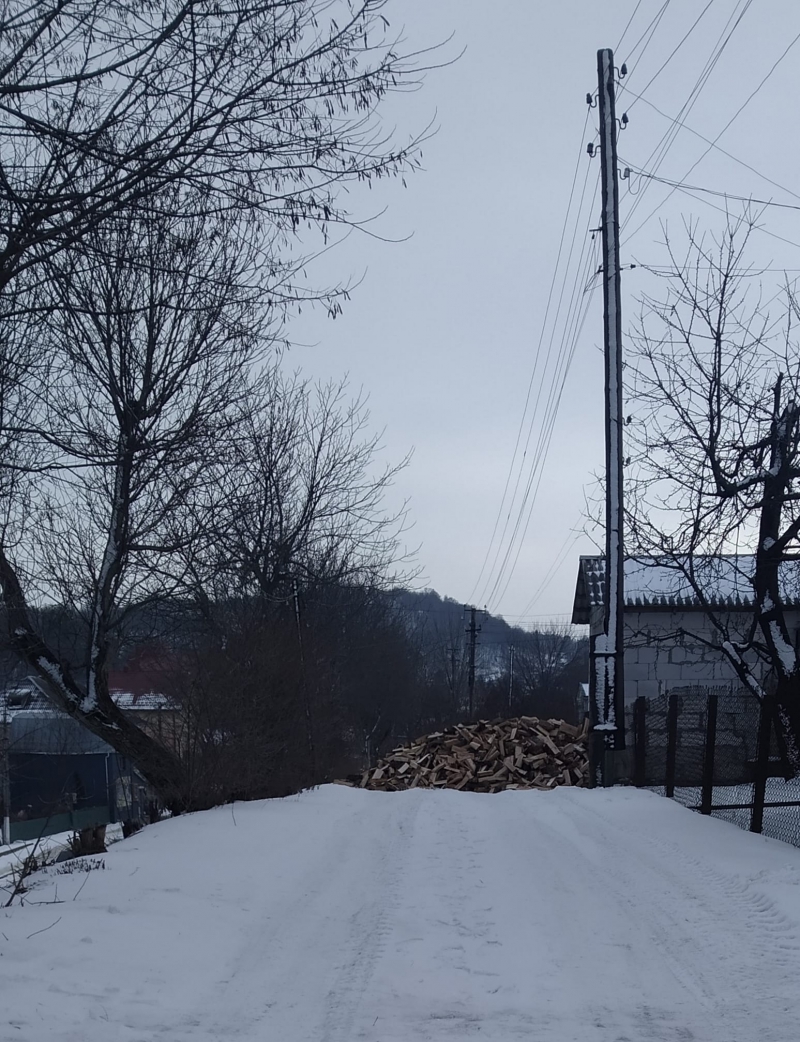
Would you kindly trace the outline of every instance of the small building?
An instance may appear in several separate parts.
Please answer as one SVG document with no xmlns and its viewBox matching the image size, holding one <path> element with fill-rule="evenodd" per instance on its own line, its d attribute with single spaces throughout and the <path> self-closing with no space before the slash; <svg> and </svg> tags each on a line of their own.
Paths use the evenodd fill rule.
<svg viewBox="0 0 800 1042">
<path fill-rule="evenodd" d="M 13 841 L 29 839 L 111 821 L 141 818 L 150 796 L 149 788 L 130 763 L 101 739 L 52 704 L 32 677 L 25 682 L 0 692 L 0 723 L 8 750 L 11 836 Z"/>
<path fill-rule="evenodd" d="M 722 650 L 720 633 L 708 617 L 707 607 L 735 633 L 745 633 L 753 612 L 752 557 L 741 555 L 692 558 L 692 571 L 702 597 L 680 568 L 651 558 L 627 558 L 624 570 L 624 662 L 626 718 L 631 716 L 634 699 L 703 688 L 738 689 L 741 683 Z M 606 559 L 602 556 L 582 556 L 580 560 L 571 622 L 590 626 L 590 662 L 598 635 L 602 633 Z M 800 562 L 791 561 L 782 563 L 781 580 L 784 605 L 789 609 L 787 618 L 792 634 L 800 634 Z M 752 660 L 756 674 L 765 680 L 767 666 Z M 594 700 L 595 670 L 589 669 L 590 700 Z"/>
</svg>

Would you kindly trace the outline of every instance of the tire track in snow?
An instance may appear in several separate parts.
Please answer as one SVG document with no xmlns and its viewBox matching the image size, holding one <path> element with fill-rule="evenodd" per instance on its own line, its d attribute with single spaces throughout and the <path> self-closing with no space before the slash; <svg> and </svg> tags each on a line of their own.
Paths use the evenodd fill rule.
<svg viewBox="0 0 800 1042">
<path fill-rule="evenodd" d="M 692 991 L 699 990 L 714 1011 L 714 1025 L 709 1037 L 720 1042 L 752 1042 L 786 1042 L 786 1002 L 797 1008 L 797 983 L 800 978 L 800 925 L 780 911 L 773 900 L 742 877 L 723 872 L 707 860 L 690 855 L 684 845 L 666 840 L 656 832 L 632 834 L 582 794 L 580 798 L 563 794 L 571 806 L 570 816 L 581 825 L 581 830 L 599 844 L 616 847 L 615 874 L 608 874 L 606 885 L 631 903 L 636 893 L 666 962 Z M 690 900 L 696 909 L 690 921 L 675 912 Z M 715 825 L 725 825 L 717 821 L 709 828 L 709 845 L 713 844 Z M 642 880 L 651 879 L 650 888 L 642 893 Z M 660 878 L 662 887 L 651 884 Z"/>
<path fill-rule="evenodd" d="M 395 822 L 397 828 L 391 841 L 381 849 L 377 866 L 370 865 L 368 871 L 372 872 L 378 867 L 383 880 L 382 887 L 369 902 L 361 906 L 350 919 L 351 951 L 327 997 L 327 1013 L 319 1038 L 320 1042 L 352 1042 L 354 1025 L 360 1005 L 378 961 L 383 952 L 392 919 L 400 906 L 399 885 L 408 851 L 413 847 L 415 825 L 420 806 L 420 793 L 414 792 L 395 796 Z"/>
</svg>

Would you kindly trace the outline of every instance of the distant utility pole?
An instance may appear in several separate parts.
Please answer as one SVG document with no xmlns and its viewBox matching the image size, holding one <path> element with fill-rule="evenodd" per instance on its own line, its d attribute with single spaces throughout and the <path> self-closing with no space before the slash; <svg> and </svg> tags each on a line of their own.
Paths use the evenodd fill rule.
<svg viewBox="0 0 800 1042">
<path fill-rule="evenodd" d="M 508 708 L 510 713 L 512 709 L 513 688 L 514 666 L 514 656 L 515 648 L 513 642 L 510 646 L 509 677 Z"/>
<path fill-rule="evenodd" d="M 602 735 L 602 743 L 595 748 L 605 784 L 612 781 L 606 760 L 606 750 L 625 750 L 623 632 L 624 581 L 624 543 L 621 291 L 619 246 L 619 201 L 617 155 L 618 124 L 615 109 L 615 69 L 612 49 L 600 49 L 597 55 L 602 207 L 601 213 L 604 320 L 606 466 L 606 553 L 604 595 L 604 632 L 595 638 L 593 656 L 595 694 L 594 729 Z"/>
<path fill-rule="evenodd" d="M 475 658 L 477 641 L 477 637 L 480 632 L 482 627 L 476 624 L 477 613 L 478 609 L 474 606 L 468 606 L 464 605 L 464 610 L 470 612 L 470 624 L 464 631 L 469 637 L 468 664 L 469 717 L 472 718 L 474 705 L 475 667 Z"/>
</svg>

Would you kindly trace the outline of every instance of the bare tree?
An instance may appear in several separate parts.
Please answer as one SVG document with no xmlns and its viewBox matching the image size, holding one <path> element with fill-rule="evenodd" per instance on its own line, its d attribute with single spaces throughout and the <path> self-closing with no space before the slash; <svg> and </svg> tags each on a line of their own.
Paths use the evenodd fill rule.
<svg viewBox="0 0 800 1042">
<path fill-rule="evenodd" d="M 554 622 L 550 625 L 514 636 L 514 682 L 518 692 L 515 704 L 536 715 L 571 719 L 575 713 L 577 687 L 584 670 L 586 642 L 576 638 L 569 626 Z"/>
<path fill-rule="evenodd" d="M 55 703 L 133 761 L 172 805 L 180 806 L 183 773 L 175 755 L 121 714 L 108 689 L 109 656 L 115 634 L 131 608 L 182 589 L 180 553 L 193 538 L 191 506 L 208 480 L 209 465 L 247 415 L 251 404 L 249 374 L 263 344 L 264 325 L 256 308 L 259 287 L 248 282 L 256 257 L 223 221 L 200 215 L 175 216 L 172 204 L 120 213 L 48 261 L 46 288 L 35 282 L 31 287 L 32 313 L 40 315 L 37 346 L 50 358 L 46 382 L 39 387 L 35 369 L 21 375 L 20 414 L 8 417 L 9 430 L 21 429 L 31 443 L 36 463 L 15 476 L 0 537 L 0 575 L 11 645 L 38 675 Z M 32 608 L 49 600 L 66 603 L 85 621 L 85 644 L 78 661 L 71 661 L 44 641 Z"/>
<path fill-rule="evenodd" d="M 630 471 L 630 546 L 674 572 L 676 582 L 698 599 L 713 627 L 712 642 L 729 661 L 743 685 L 760 698 L 773 687 L 795 766 L 800 766 L 800 657 L 788 625 L 787 609 L 799 595 L 796 566 L 800 531 L 800 362 L 792 331 L 800 311 L 791 291 L 771 314 L 752 286 L 757 272 L 747 267 L 746 246 L 753 219 L 749 215 L 730 221 L 718 241 L 699 234 L 696 225 L 687 226 L 687 245 L 680 255 L 667 239 L 670 262 L 664 294 L 645 298 L 635 341 L 637 351 L 631 389 L 636 411 L 628 429 L 632 455 Z M 738 599 L 753 605 L 745 625 L 737 622 L 742 614 L 726 612 L 724 605 Z"/>
<path fill-rule="evenodd" d="M 387 492 L 409 459 L 381 467 L 376 460 L 381 438 L 369 432 L 369 416 L 363 396 L 348 401 L 346 381 L 315 386 L 296 377 L 285 378 L 277 365 L 266 369 L 253 392 L 259 401 L 224 458 L 219 458 L 212 489 L 197 526 L 207 534 L 207 554 L 202 566 L 199 553 L 192 559 L 200 577 L 203 567 L 213 597 L 244 596 L 262 603 L 291 595 L 294 583 L 303 588 L 322 583 L 377 588 L 397 583 L 405 552 L 400 545 L 406 514 L 405 507 L 387 512 L 384 501 Z"/>
<path fill-rule="evenodd" d="M 104 219 L 172 185 L 204 200 L 206 211 L 234 210 L 257 215 L 281 243 L 309 225 L 323 229 L 353 220 L 336 196 L 339 185 L 403 172 L 415 166 L 418 142 L 396 145 L 378 129 L 377 109 L 387 92 L 415 84 L 415 57 L 401 55 L 384 16 L 385 0 L 243 0 L 235 5 L 202 0 L 131 0 L 43 0 L 34 4 L 19 0 L 3 5 L 0 24 L 0 290 L 24 269 L 76 242 Z M 276 287 L 285 283 L 285 266 L 273 252 Z"/>
</svg>

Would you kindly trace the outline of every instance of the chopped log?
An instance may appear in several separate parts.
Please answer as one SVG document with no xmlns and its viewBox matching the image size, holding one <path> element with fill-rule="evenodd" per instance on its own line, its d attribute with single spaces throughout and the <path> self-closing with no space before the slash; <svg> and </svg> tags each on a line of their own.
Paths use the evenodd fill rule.
<svg viewBox="0 0 800 1042">
<path fill-rule="evenodd" d="M 412 788 L 449 788 L 485 793 L 493 793 L 510 789 L 548 791 L 560 785 L 581 786 L 588 781 L 588 763 L 586 746 L 588 720 L 578 727 L 560 720 L 546 720 L 524 716 L 513 719 L 480 720 L 471 724 L 461 724 L 420 738 L 406 745 L 395 748 L 374 767 L 358 775 L 350 775 L 341 783 L 363 788 L 395 791 Z"/>
</svg>

